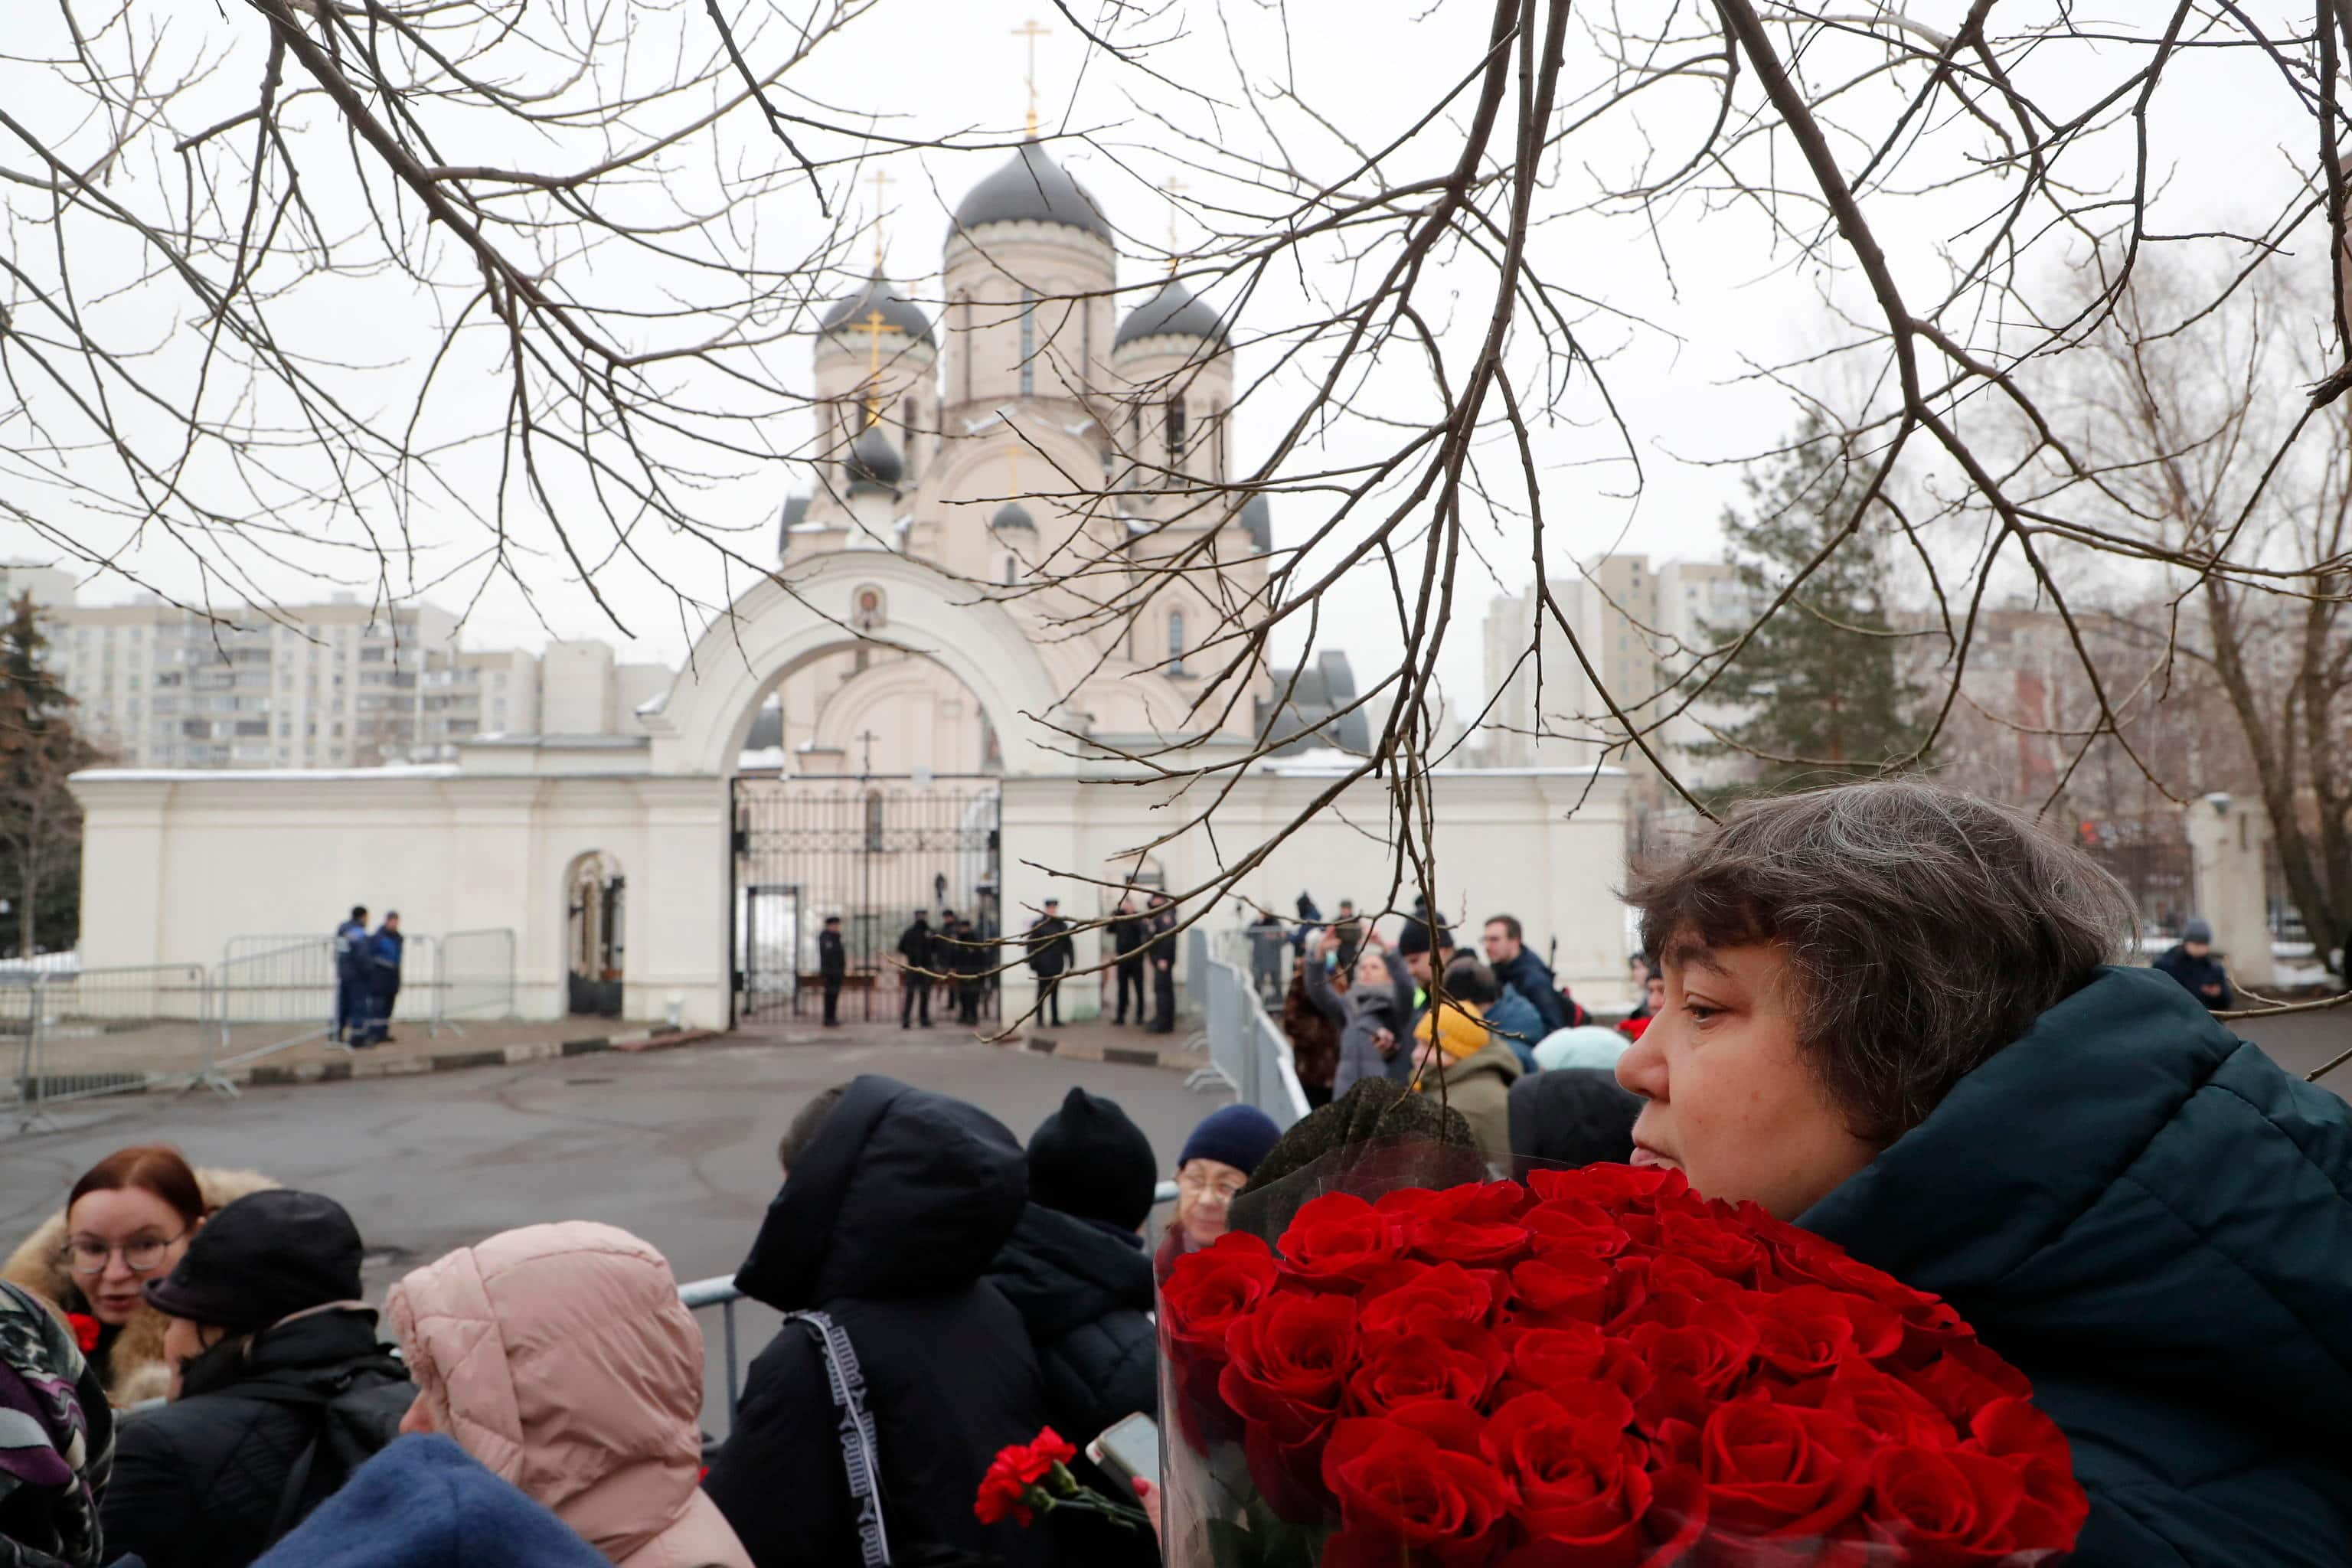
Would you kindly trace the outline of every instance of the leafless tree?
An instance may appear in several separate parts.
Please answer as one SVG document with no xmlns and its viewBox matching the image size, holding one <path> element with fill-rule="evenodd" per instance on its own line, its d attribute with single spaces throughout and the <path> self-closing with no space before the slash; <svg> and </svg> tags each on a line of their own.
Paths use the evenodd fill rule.
<svg viewBox="0 0 2352 1568">
<path fill-rule="evenodd" d="M 1436 671 L 1502 558 L 1532 566 L 1538 613 L 1597 699 L 1576 721 L 1697 810 L 1661 733 L 1748 649 L 1754 627 L 1678 662 L 1663 690 L 1613 691 L 1550 588 L 1566 477 L 1631 498 L 1694 426 L 1650 426 L 1617 399 L 1614 363 L 1673 347 L 1669 330 L 1582 282 L 1582 258 L 1638 249 L 1673 289 L 1706 287 L 1691 258 L 1728 234 L 1755 243 L 1748 269 L 1812 288 L 1823 329 L 1802 354 L 1757 355 L 1738 393 L 1822 419 L 1822 460 L 1863 464 L 1847 521 L 1756 618 L 1804 613 L 1808 578 L 1839 551 L 1892 545 L 1913 563 L 1937 687 L 1917 763 L 1951 732 L 1986 616 L 2021 596 L 2055 618 L 2080 676 L 2048 799 L 2103 750 L 2170 799 L 2194 784 L 2154 765 L 2130 720 L 2165 658 L 2103 659 L 2092 626 L 2114 573 L 2185 583 L 2217 622 L 2265 604 L 2334 626 L 2347 564 L 2341 537 L 2263 527 L 2261 477 L 2336 438 L 2352 329 L 2334 303 L 2303 333 L 2316 389 L 2266 380 L 2230 455 L 2235 510 L 2195 519 L 2148 495 L 2145 468 L 2089 440 L 2060 413 L 2082 381 L 2070 359 L 2238 310 L 2249 279 L 2277 274 L 2333 302 L 2344 267 L 2343 88 L 2352 26 L 2331 2 L 2292 14 L 2181 2 L 2093 23 L 2063 5 L 1970 5 L 1947 26 L 1893 6 L 1711 0 L 1596 9 L 1556 0 L 1459 0 L 1413 35 L 1423 91 L 1364 116 L 1315 101 L 1281 9 L 1223 4 L 1174 37 L 1165 11 L 1055 4 L 1132 113 L 1052 131 L 1148 179 L 1184 174 L 1181 279 L 1224 310 L 1247 374 L 1222 417 L 1273 434 L 1235 472 L 1191 473 L 1132 433 L 1186 372 L 1118 395 L 1108 476 L 1066 474 L 1055 501 L 1075 517 L 1114 518 L 1140 481 L 1163 498 L 1143 531 L 1076 528 L 1036 563 L 1063 630 L 1115 634 L 1183 585 L 1215 609 L 1192 730 L 1118 761 L 1187 787 L 1168 835 L 1196 831 L 1279 733 L 1210 754 L 1198 728 L 1250 708 L 1280 649 L 1318 643 L 1325 593 L 1364 574 L 1390 585 L 1399 658 L 1361 683 L 1374 743 L 1286 825 L 1223 851 L 1216 874 L 1177 892 L 1190 920 L 1218 905 L 1298 823 L 1367 780 L 1387 790 L 1397 844 L 1389 902 L 1444 904 L 1429 776 L 1451 742 Z M 322 537 L 363 563 L 396 559 L 411 508 L 469 519 L 481 539 L 465 570 L 545 589 L 548 555 L 588 595 L 613 562 L 659 574 L 646 539 L 677 529 L 751 573 L 778 474 L 822 454 L 773 434 L 807 399 L 779 364 L 805 305 L 837 291 L 847 227 L 816 220 L 782 255 L 751 209 L 770 195 L 831 220 L 857 159 L 957 140 L 938 125 L 891 136 L 793 92 L 793 69 L 881 0 L 825 0 L 810 23 L 727 31 L 727 10 L 520 10 L 454 0 L 247 0 L 231 25 L 268 37 L 266 68 L 225 102 L 203 59 L 173 67 L 136 0 L 60 0 L 75 41 L 60 60 L 89 108 L 68 132 L 0 116 L 18 243 L 6 265 L 13 470 L 69 489 L 84 522 L 9 503 L 70 552 L 121 566 L 84 521 L 165 532 L 239 594 L 248 563 Z M 2178 226 L 2159 144 L 2214 111 L 2214 73 L 2229 71 L 2229 114 L 2267 113 L 2292 131 L 2270 209 Z M 367 395 L 286 323 L 394 284 L 438 302 L 438 335 Z M 1246 500 L 1277 494 L 1309 523 L 1263 555 L 1264 590 L 1226 592 Z M 2155 257 L 2189 258 L 2203 294 L 2137 328 L 2120 314 Z M 2274 816 L 2292 819 L 2329 710 L 2306 682 L 2291 710 L 2303 729 Z M 1202 36 L 1231 43 L 1224 75 L 1166 64 Z M 604 287 L 615 254 L 659 276 L 618 296 Z M 1564 680 L 1533 624 L 1526 654 L 1540 683 Z M 499 481 L 472 492 L 448 476 L 487 453 Z M 168 343 L 135 304 L 178 300 Z M 615 63 L 651 54 L 677 63 L 647 78 Z M 722 607 L 680 591 L 688 623 Z"/>
</svg>

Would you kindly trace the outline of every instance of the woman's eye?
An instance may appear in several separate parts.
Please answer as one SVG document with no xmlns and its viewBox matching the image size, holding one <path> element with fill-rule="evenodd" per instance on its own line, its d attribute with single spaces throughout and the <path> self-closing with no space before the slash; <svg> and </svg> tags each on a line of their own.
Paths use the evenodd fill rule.
<svg viewBox="0 0 2352 1568">
<path fill-rule="evenodd" d="M 1696 1022 L 1703 1024 L 1722 1011 L 1717 1008 L 1695 1002 L 1685 1003 L 1685 1010 Z"/>
</svg>

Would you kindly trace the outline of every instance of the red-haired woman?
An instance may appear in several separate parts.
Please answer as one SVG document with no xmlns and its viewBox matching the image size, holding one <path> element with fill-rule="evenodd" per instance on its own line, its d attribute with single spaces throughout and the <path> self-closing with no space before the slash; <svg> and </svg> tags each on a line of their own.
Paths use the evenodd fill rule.
<svg viewBox="0 0 2352 1568">
<path fill-rule="evenodd" d="M 66 1206 L 21 1244 L 0 1270 L 0 1277 L 44 1298 L 68 1315 L 86 1357 L 118 1409 L 169 1394 L 171 1369 L 163 1346 L 168 1321 L 145 1302 L 144 1284 L 169 1272 L 207 1215 L 237 1196 L 276 1184 L 250 1173 L 194 1170 L 174 1148 L 149 1144 L 121 1149 L 92 1166 L 72 1187 Z"/>
</svg>

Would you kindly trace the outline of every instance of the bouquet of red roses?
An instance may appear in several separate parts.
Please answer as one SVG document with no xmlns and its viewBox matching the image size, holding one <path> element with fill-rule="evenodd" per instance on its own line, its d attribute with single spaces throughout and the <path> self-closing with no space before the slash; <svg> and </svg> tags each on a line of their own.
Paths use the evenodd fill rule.
<svg viewBox="0 0 2352 1568">
<path fill-rule="evenodd" d="M 1274 1243 L 1239 1231 L 1176 1263 L 1162 1292 L 1171 1563 L 1235 1568 L 1757 1568 L 2044 1564 L 2071 1547 L 2088 1511 L 2063 1435 L 2032 1404 L 2024 1376 L 1982 1346 L 1952 1309 L 1754 1207 L 1700 1199 L 1676 1172 L 1605 1165 L 1444 1187 L 1324 1194 L 1297 1208 Z"/>
</svg>

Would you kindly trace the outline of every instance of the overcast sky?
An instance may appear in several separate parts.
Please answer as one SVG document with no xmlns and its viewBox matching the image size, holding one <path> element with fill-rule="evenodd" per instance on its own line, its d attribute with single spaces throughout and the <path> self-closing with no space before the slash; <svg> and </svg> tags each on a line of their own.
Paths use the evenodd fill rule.
<svg viewBox="0 0 2352 1568">
<path fill-rule="evenodd" d="M 1549 274 L 1609 308 L 1584 323 L 1642 464 L 1639 493 L 1585 386 L 1538 445 L 1556 572 L 1615 547 L 1680 559 L 1717 553 L 1720 509 L 1738 493 L 1738 470 L 1712 465 L 1769 445 L 1792 420 L 1789 396 L 1747 376 L 1847 336 L 1836 311 L 1864 303 L 1848 279 L 1797 266 L 1765 207 L 1684 202 L 1643 219 L 1563 216 L 1538 234 L 1535 253 Z M 1226 145 L 1265 146 L 1255 117 L 1234 106 L 1216 115 L 1085 47 L 1048 4 L 883 0 L 789 78 L 799 92 L 908 135 L 1016 130 L 1024 103 L 1023 44 L 1011 30 L 1034 12 L 1052 30 L 1038 50 L 1045 130 L 1090 132 L 1105 151 L 1069 142 L 1055 147 L 1128 234 L 1164 237 L 1168 206 L 1153 187 L 1192 156 L 1143 112 L 1158 106 Z M 1308 134 L 1294 100 L 1365 144 L 1385 141 L 1478 56 L 1484 5 L 1293 0 L 1280 7 L 1229 0 L 1172 6 L 1144 26 L 1153 68 L 1236 104 L 1245 79 L 1311 170 L 1337 166 L 1338 142 Z M 2264 222 L 2310 162 L 2308 122 L 2276 89 L 2276 70 L 2246 51 L 2186 61 L 2160 94 L 2150 121 L 2162 229 L 2182 233 Z M 461 570 L 479 543 L 475 526 L 421 497 L 404 521 L 416 568 L 394 586 L 469 612 L 468 643 L 533 646 L 553 634 L 621 638 L 571 566 L 541 542 L 530 596 Z M 634 633 L 625 657 L 677 662 L 692 631 L 662 578 L 719 598 L 723 574 L 704 545 L 648 532 L 632 541 L 645 560 L 599 563 L 595 587 Z M 932 299 L 947 207 L 1006 155 L 991 151 L 891 155 L 890 268 L 919 298 Z M 1713 94 L 1695 81 L 1580 134 L 1549 189 L 1562 212 L 1592 170 L 1610 176 L 1698 143 L 1713 121 Z M 306 306 L 320 354 L 350 363 L 404 363 L 431 335 L 435 310 L 395 274 L 345 284 L 331 314 Z M 136 4 L 136 21 L 166 28 L 167 48 L 204 47 L 218 57 L 212 98 L 235 111 L 259 74 L 262 33 L 251 12 L 206 0 Z M 1960 199 L 1879 197 L 1872 213 L 1908 285 L 1941 275 L 1937 250 L 2000 196 L 1988 184 Z M 1534 570 L 1517 528 L 1486 535 L 1494 573 L 1472 572 L 1443 675 L 1458 700 L 1480 688 L 1475 622 L 1493 594 L 1522 586 Z M 1368 573 L 1326 599 L 1324 645 L 1346 647 L 1362 673 L 1386 668 L 1400 647 L 1384 577 Z M 0 68 L 10 112 L 56 135 L 88 106 L 37 67 Z M 171 593 L 193 594 L 198 574 L 182 549 L 90 517 L 125 563 Z M 2102 91 L 2139 57 L 2121 48 L 2053 61 L 2035 84 L 2063 108 Z M 712 519 L 756 541 L 788 485 L 773 472 L 710 488 Z M 289 603 L 320 595 L 343 557 L 289 547 L 283 566 L 255 565 L 256 579 Z M 780 198 L 761 206 L 763 255 L 789 254 L 816 238 L 814 206 Z M 131 283 L 139 258 L 121 258 L 125 289 L 147 290 L 159 339 L 186 330 L 190 303 L 168 277 Z M 1262 455 L 1298 382 L 1273 386 L 1235 444 L 1244 467 Z M 1453 144 L 1433 134 L 1398 156 L 1395 179 L 1439 174 Z M 1315 498 L 1296 496 L 1276 505 L 1277 544 L 1302 538 L 1320 518 Z M 52 517 L 72 502 L 0 466 L 0 491 Z M 1367 395 L 1407 408 L 1425 371 L 1401 359 Z M 1483 321 L 1485 276 L 1465 268 L 1449 342 Z M 43 559 L 56 554 L 22 526 L 0 520 L 0 557 Z M 667 68 L 653 23 L 628 66 L 637 79 Z M 348 167 L 323 159 L 306 174 L 324 205 Z M 10 25 L 58 31 L 55 9 L 20 5 Z M 1956 0 L 1909 7 L 1921 21 L 1946 26 L 1967 7 Z M 1571 45 L 1571 80 L 1598 79 L 1589 38 Z M 872 191 L 841 171 L 830 187 L 870 212 Z M 2066 284 L 2060 246 L 2035 263 L 2054 293 Z M 1340 430 L 1333 450 L 1360 457 L 1380 433 Z M 1323 252 L 1316 288 L 1348 288 L 1337 254 Z M 1260 303 L 1277 326 L 1299 297 L 1277 287 Z M 1123 262 L 1122 282 L 1149 282 L 1159 269 L 1150 258 Z M 85 599 L 127 598 L 128 584 L 98 577 Z M 743 156 L 765 133 L 747 120 L 730 146 Z M 331 118 L 315 100 L 291 117 L 316 129 Z M 2119 19 L 2146 21 L 2139 0 L 2109 0 Z M 665 12 L 680 26 L 701 26 L 699 3 Z M 445 156 L 470 162 L 453 115 Z M 1216 180 L 1192 174 L 1193 196 L 1220 200 Z M 806 341 L 779 350 L 778 363 L 806 365 Z M 496 409 L 495 380 L 477 389 L 478 412 Z M 0 142 L 0 164 L 23 166 L 23 148 Z M 132 170 L 123 197 L 155 195 Z M 37 414 L 45 394 L 18 380 Z M 1833 373 L 1812 390 L 1838 396 Z"/>
</svg>

